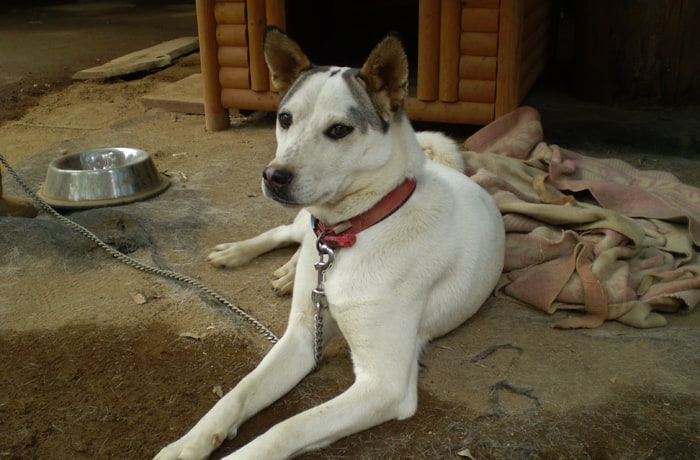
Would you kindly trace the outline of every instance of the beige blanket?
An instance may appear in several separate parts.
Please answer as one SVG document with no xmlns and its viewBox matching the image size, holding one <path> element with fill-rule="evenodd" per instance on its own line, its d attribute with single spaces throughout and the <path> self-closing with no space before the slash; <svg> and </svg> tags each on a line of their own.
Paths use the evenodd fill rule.
<svg viewBox="0 0 700 460">
<path fill-rule="evenodd" d="M 700 190 L 681 183 L 671 174 L 655 171 L 640 171 L 619 160 L 591 158 L 542 142 L 543 132 L 538 111 L 528 107 L 522 107 L 486 126 L 466 141 L 467 173 L 493 195 L 503 215 L 506 228 L 506 253 L 504 273 L 496 293 L 511 297 L 549 313 L 561 310 L 578 310 L 583 314 L 574 314 L 552 325 L 560 328 L 597 327 L 607 320 L 616 320 L 632 326 L 644 328 L 666 325 L 666 319 L 658 312 L 675 312 L 681 309 L 693 309 L 700 301 Z"/>
</svg>

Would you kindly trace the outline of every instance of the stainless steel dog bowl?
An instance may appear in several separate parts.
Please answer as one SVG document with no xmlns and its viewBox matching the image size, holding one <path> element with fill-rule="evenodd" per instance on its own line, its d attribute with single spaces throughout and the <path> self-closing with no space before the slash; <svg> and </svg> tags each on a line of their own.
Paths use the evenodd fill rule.
<svg viewBox="0 0 700 460">
<path fill-rule="evenodd" d="M 168 178 L 158 172 L 148 152 L 138 149 L 117 147 L 92 150 L 63 156 L 52 161 L 49 166 L 45 181 L 38 195 L 50 205 L 60 208 L 83 208 L 123 204 L 145 199 L 161 192 L 170 185 Z"/>
</svg>

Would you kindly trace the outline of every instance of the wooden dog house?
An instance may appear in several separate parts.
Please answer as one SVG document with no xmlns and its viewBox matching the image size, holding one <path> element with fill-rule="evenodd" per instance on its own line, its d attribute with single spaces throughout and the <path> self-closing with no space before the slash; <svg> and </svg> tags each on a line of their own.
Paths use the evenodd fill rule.
<svg viewBox="0 0 700 460">
<path fill-rule="evenodd" d="M 417 15 L 416 56 L 408 56 L 417 64 L 405 108 L 411 120 L 483 125 L 516 108 L 541 74 L 549 53 L 548 47 L 553 26 L 554 8 L 549 0 L 417 0 L 413 1 L 394 0 L 394 9 Z M 263 54 L 263 32 L 266 25 L 275 25 L 286 31 L 291 28 L 287 8 L 297 7 L 304 0 L 196 0 L 207 129 L 224 130 L 229 124 L 228 109 L 276 111 L 279 97 L 272 87 Z M 323 21 L 324 5 L 342 3 L 346 10 L 361 6 L 366 9 L 376 7 L 377 2 L 324 2 L 313 10 L 317 21 Z M 372 14 L 363 11 L 364 18 Z"/>
</svg>

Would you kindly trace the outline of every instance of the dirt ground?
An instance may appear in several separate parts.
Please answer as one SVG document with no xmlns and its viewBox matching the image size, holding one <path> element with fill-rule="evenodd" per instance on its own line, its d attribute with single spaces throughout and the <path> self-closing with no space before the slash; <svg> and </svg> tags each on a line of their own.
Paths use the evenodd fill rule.
<svg viewBox="0 0 700 460">
<path fill-rule="evenodd" d="M 0 217 L 0 459 L 140 459 L 152 457 L 163 445 L 182 435 L 227 390 L 256 365 L 271 346 L 238 317 L 189 287 L 126 267 L 44 214 L 32 219 Z M 422 359 L 418 414 L 409 420 L 388 422 L 301 458 L 449 458 L 500 459 L 686 459 L 700 456 L 700 358 L 700 315 L 696 312 L 668 315 L 668 327 L 640 331 L 612 322 L 594 330 L 554 330 L 548 326 L 562 314 L 550 317 L 523 305 L 492 297 L 474 318 L 427 349 Z M 43 180 L 49 161 L 61 154 L 106 146 L 132 146 L 150 151 L 159 169 L 171 177 L 172 187 L 153 199 L 122 206 L 65 213 L 116 248 L 145 263 L 194 276 L 252 314 L 280 336 L 284 331 L 289 299 L 275 296 L 268 285 L 270 274 L 292 254 L 293 248 L 272 252 L 237 270 L 220 270 L 207 265 L 206 256 L 215 244 L 249 237 L 271 226 L 288 222 L 294 214 L 261 197 L 259 173 L 274 154 L 274 117 L 257 113 L 248 118 L 233 116 L 230 130 L 206 133 L 203 117 L 144 108 L 139 101 L 144 94 L 198 70 L 198 55 L 191 55 L 167 70 L 128 81 L 81 83 L 47 91 L 0 124 L 1 152 L 34 189 Z M 623 158 L 639 167 L 671 171 L 687 182 L 700 187 L 700 143 L 696 108 L 632 112 L 580 104 L 573 110 L 562 94 L 542 87 L 531 101 L 542 112 L 547 137 L 584 153 Z M 245 424 L 238 437 L 214 453 L 215 459 L 252 439 L 274 423 L 336 395 L 351 384 L 353 376 L 346 346 L 338 339 L 326 354 L 321 368 L 280 401 Z M 2 180 L 7 195 L 22 195 L 19 188 L 5 171 Z M 434 125 L 461 139 L 475 128 Z"/>
<path fill-rule="evenodd" d="M 103 64 L 112 59 L 177 37 L 197 35 L 195 8 L 194 2 L 189 0 L 140 0 L 133 2 L 120 0 L 4 0 L 0 7 L 0 121 L 12 119 L 34 103 L 36 97 L 66 86 L 71 83 L 71 76 L 81 70 Z"/>
</svg>

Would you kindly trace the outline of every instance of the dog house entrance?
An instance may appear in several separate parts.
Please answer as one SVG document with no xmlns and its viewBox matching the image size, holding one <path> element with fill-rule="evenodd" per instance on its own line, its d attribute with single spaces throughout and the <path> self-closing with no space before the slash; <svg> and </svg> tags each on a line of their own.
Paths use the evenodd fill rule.
<svg viewBox="0 0 700 460">
<path fill-rule="evenodd" d="M 401 38 L 408 56 L 411 73 L 411 83 L 415 85 L 415 71 L 417 64 L 418 22 L 418 0 L 409 1 L 403 0 L 364 0 L 348 2 L 331 2 L 323 0 L 286 0 L 286 31 L 294 40 L 298 42 L 314 64 L 323 65 L 337 65 L 353 67 L 361 67 L 373 47 L 389 32 L 398 32 Z"/>
<path fill-rule="evenodd" d="M 483 125 L 516 108 L 542 71 L 546 60 L 549 38 L 556 12 L 550 0 L 363 0 L 339 2 L 314 0 L 196 0 L 207 126 L 211 130 L 225 129 L 229 124 L 227 108 L 276 111 L 280 96 L 272 89 L 263 51 L 264 27 L 269 24 L 280 27 L 299 43 L 313 62 L 320 65 L 331 64 L 360 67 L 372 49 L 388 32 L 395 31 L 401 35 L 409 60 L 410 86 L 405 108 L 410 120 Z"/>
</svg>

